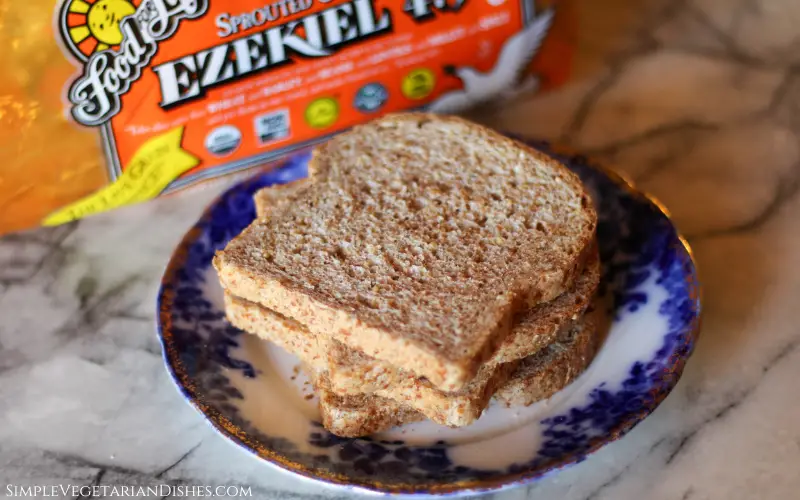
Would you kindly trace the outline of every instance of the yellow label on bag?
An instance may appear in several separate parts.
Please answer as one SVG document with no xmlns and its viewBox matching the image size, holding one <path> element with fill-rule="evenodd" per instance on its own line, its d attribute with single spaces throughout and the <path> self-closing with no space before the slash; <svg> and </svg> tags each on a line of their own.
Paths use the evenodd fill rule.
<svg viewBox="0 0 800 500">
<path fill-rule="evenodd" d="M 73 203 L 44 219 L 44 225 L 57 225 L 117 207 L 150 199 L 161 193 L 170 183 L 189 170 L 198 165 L 200 160 L 183 149 L 181 144 L 184 128 L 180 127 L 159 136 L 153 137 L 143 144 L 132 157 L 129 166 L 116 182 L 81 200 Z"/>
</svg>

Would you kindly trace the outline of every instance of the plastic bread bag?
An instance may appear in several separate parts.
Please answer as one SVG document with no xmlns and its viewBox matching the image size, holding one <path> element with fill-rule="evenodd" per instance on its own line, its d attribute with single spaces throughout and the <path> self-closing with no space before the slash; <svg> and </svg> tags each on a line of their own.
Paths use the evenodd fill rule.
<svg viewBox="0 0 800 500">
<path fill-rule="evenodd" d="M 450 113 L 561 83 L 567 76 L 571 58 L 569 39 L 573 27 L 567 3 L 518 0 L 61 0 L 6 2 L 0 10 L 0 233 L 41 225 L 56 225 L 119 206 L 143 201 L 204 180 L 265 164 L 384 113 L 415 108 Z"/>
</svg>

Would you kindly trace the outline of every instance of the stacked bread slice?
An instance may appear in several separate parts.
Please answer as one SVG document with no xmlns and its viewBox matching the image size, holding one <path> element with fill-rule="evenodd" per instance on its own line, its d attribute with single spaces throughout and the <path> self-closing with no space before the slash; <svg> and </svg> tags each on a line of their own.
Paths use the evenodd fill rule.
<svg viewBox="0 0 800 500">
<path fill-rule="evenodd" d="M 424 418 L 453 427 L 467 426 L 478 419 L 493 397 L 508 404 L 530 404 L 564 387 L 590 363 L 597 346 L 596 327 L 586 315 L 600 280 L 595 238 L 596 214 L 580 180 L 554 159 L 485 128 L 458 118 L 413 113 L 390 115 L 337 136 L 314 151 L 309 179 L 263 190 L 256 195 L 258 218 L 215 257 L 214 263 L 225 292 L 226 313 L 233 325 L 270 341 L 298 356 L 307 369 L 319 398 L 323 424 L 341 436 L 360 436 Z"/>
</svg>

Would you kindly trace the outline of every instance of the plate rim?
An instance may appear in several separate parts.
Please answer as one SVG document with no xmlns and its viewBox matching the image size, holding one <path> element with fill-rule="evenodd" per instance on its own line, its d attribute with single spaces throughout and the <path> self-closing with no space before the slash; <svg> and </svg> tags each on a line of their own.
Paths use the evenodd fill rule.
<svg viewBox="0 0 800 500">
<path fill-rule="evenodd" d="M 257 180 L 262 174 L 282 168 L 289 156 L 276 161 L 270 170 L 260 170 L 230 186 L 208 203 L 201 215 L 179 241 L 169 259 L 161 279 L 157 295 L 156 333 L 162 348 L 162 357 L 166 369 L 179 392 L 213 429 L 234 444 L 274 467 L 308 480 L 334 487 L 371 494 L 458 496 L 501 490 L 518 485 L 529 483 L 582 461 L 601 448 L 622 438 L 654 411 L 672 391 L 677 384 L 700 336 L 703 312 L 702 303 L 703 292 L 694 251 L 675 223 L 668 209 L 653 195 L 637 188 L 632 180 L 618 170 L 584 155 L 565 145 L 544 142 L 548 154 L 573 158 L 585 166 L 600 172 L 626 192 L 650 205 L 669 222 L 682 249 L 681 264 L 691 268 L 685 279 L 695 313 L 690 326 L 686 331 L 686 339 L 691 348 L 682 356 L 678 356 L 669 367 L 673 382 L 663 394 L 656 394 L 646 408 L 631 414 L 608 434 L 594 438 L 587 451 L 548 462 L 538 468 L 502 474 L 488 478 L 424 485 L 399 483 L 390 485 L 377 480 L 355 480 L 346 474 L 312 469 L 252 440 L 247 433 L 223 414 L 204 401 L 188 374 L 172 341 L 170 306 L 176 293 L 168 287 L 187 260 L 189 245 L 203 234 L 204 224 L 211 218 L 214 207 L 231 192 Z M 527 139 L 535 147 L 543 142 Z"/>
</svg>

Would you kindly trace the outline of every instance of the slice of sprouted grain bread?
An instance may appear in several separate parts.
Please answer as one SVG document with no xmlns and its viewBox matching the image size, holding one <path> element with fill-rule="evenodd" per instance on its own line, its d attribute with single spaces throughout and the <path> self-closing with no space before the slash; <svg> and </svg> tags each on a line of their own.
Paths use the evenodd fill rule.
<svg viewBox="0 0 800 500">
<path fill-rule="evenodd" d="M 567 330 L 564 336 L 538 353 L 523 360 L 508 383 L 499 389 L 494 395 L 497 400 L 505 402 L 507 406 L 521 405 L 528 406 L 539 400 L 547 399 L 569 384 L 587 369 L 597 353 L 601 336 L 591 312 L 586 314 L 580 327 Z"/>
<path fill-rule="evenodd" d="M 334 434 L 344 437 L 355 437 L 373 434 L 392 427 L 425 419 L 421 413 L 395 402 L 369 395 L 351 396 L 340 396 L 331 391 L 326 375 L 327 367 L 326 347 L 330 339 L 324 338 L 320 342 L 315 335 L 293 335 L 297 323 L 289 319 L 271 323 L 267 330 L 259 321 L 259 315 L 250 313 L 247 309 L 236 306 L 236 299 L 226 294 L 225 298 L 229 317 L 234 325 L 244 329 L 249 328 L 266 333 L 262 337 L 303 359 L 304 370 L 311 380 L 319 400 L 319 408 L 324 427 Z"/>
<path fill-rule="evenodd" d="M 541 304 L 521 314 L 517 319 L 519 323 L 505 339 L 485 363 L 490 368 L 521 359 L 538 351 L 552 342 L 563 325 L 580 317 L 589 305 L 599 283 L 599 261 L 594 245 L 589 260 L 575 284 L 574 289 L 564 293 L 551 302 Z M 314 355 L 327 351 L 329 364 L 327 368 L 327 382 L 334 393 L 344 395 L 369 393 L 399 384 L 410 385 L 409 379 L 416 378 L 414 374 L 400 370 L 389 364 L 363 354 L 339 342 L 329 343 Z M 308 187 L 310 180 L 304 179 L 289 184 L 264 188 L 254 195 L 258 216 L 263 217 L 291 202 L 291 197 Z M 296 328 L 298 324 L 276 314 L 274 332 L 285 332 L 289 322 Z M 262 318 L 259 329 L 269 328 L 268 320 Z M 287 341 L 287 334 L 281 333 L 278 343 Z M 297 346 L 282 346 L 292 352 L 297 352 Z M 297 335 L 296 332 L 288 337 L 296 339 L 309 337 Z"/>
<path fill-rule="evenodd" d="M 223 286 L 233 294 L 295 319 L 316 333 L 330 335 L 351 347 L 429 379 L 434 386 L 448 391 L 459 390 L 469 382 L 509 330 L 511 316 L 524 306 L 551 300 L 570 287 L 594 236 L 597 216 L 579 179 L 554 159 L 485 128 L 457 118 L 418 114 L 391 115 L 336 136 L 315 151 L 313 183 L 292 201 L 291 210 L 279 210 L 255 222 L 213 259 Z"/>
<path fill-rule="evenodd" d="M 242 300 L 225 291 L 224 299 L 226 316 L 230 323 L 237 328 L 271 342 L 299 358 L 305 364 L 317 371 L 327 373 L 329 365 L 327 352 L 333 340 L 326 336 L 316 335 L 305 328 L 295 320 L 270 311 L 265 314 L 266 309 L 248 301 Z"/>
<path fill-rule="evenodd" d="M 437 389 L 424 379 L 406 378 L 388 388 L 375 390 L 374 394 L 405 403 L 437 423 L 450 426 L 465 426 L 478 418 L 494 392 L 505 382 L 520 362 L 513 361 L 496 367 L 483 366 L 473 380 L 462 390 L 454 392 L 445 392 Z M 329 366 L 327 353 L 337 341 L 327 336 L 315 334 L 293 319 L 284 317 L 259 305 L 234 297 L 226 292 L 225 299 L 226 315 L 231 323 L 236 327 L 270 341 L 299 357 L 301 361 L 327 377 Z"/>
<path fill-rule="evenodd" d="M 599 261 L 596 253 L 589 261 L 572 289 L 550 302 L 539 305 L 518 315 L 512 331 L 500 344 L 483 366 L 491 370 L 500 365 L 521 359 L 535 353 L 552 343 L 563 326 L 581 317 L 589 306 L 599 285 L 600 275 Z M 363 354 L 338 342 L 333 342 L 328 351 L 330 384 L 334 392 L 341 394 L 357 394 L 386 390 L 391 387 L 409 383 L 409 380 L 417 378 L 413 373 L 401 370 L 389 364 Z"/>
<path fill-rule="evenodd" d="M 326 387 L 339 396 L 372 394 L 399 402 L 421 413 L 437 423 L 453 427 L 462 427 L 475 421 L 482 413 L 495 391 L 504 384 L 521 362 L 517 360 L 495 365 L 484 364 L 474 379 L 463 389 L 453 392 L 444 392 L 432 386 L 427 380 L 414 377 L 399 377 L 395 383 L 368 391 L 351 391 L 343 394 L 331 387 L 330 378 L 334 371 L 331 367 L 329 352 L 348 349 L 330 337 L 315 334 L 293 319 L 287 318 L 256 304 L 236 298 L 226 292 L 225 301 L 226 314 L 233 325 L 274 343 L 294 354 L 317 371 L 326 375 Z M 538 325 L 527 323 L 523 317 L 521 329 L 511 335 L 530 336 Z M 538 346 L 535 340 L 531 342 L 535 352 L 553 344 L 559 334 L 550 335 L 546 344 Z M 386 364 L 372 358 L 356 361 L 366 366 Z M 569 329 L 574 320 L 570 317 L 568 322 L 561 322 L 561 330 Z M 354 360 L 363 355 L 356 352 L 349 352 L 349 359 Z"/>
<path fill-rule="evenodd" d="M 319 400 L 319 409 L 322 420 L 323 426 L 332 433 L 342 437 L 356 437 L 370 435 L 403 424 L 424 420 L 424 415 L 408 407 L 391 400 L 385 400 L 376 396 L 369 395 L 351 396 L 339 396 L 331 390 L 325 374 L 305 364 L 304 371 L 308 374 Z"/>
<path fill-rule="evenodd" d="M 527 358 L 495 395 L 497 400 L 508 405 L 529 405 L 548 398 L 566 387 L 588 368 L 597 351 L 599 336 L 593 319 L 588 316 L 574 323 L 572 328 L 565 329 L 561 336 L 547 349 Z M 344 437 L 357 437 L 378 433 L 400 425 L 422 420 L 423 416 L 406 405 L 393 400 L 372 395 L 340 396 L 332 392 L 324 375 L 308 370 L 320 400 L 320 410 L 324 427 L 334 434 Z"/>
</svg>

